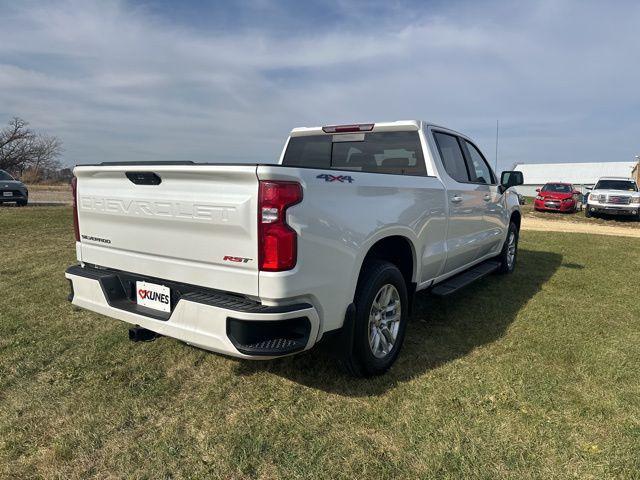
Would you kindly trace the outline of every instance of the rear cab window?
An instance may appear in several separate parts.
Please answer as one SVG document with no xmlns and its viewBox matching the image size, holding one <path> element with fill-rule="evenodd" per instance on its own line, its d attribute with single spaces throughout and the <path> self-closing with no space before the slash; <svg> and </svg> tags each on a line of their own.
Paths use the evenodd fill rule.
<svg viewBox="0 0 640 480">
<path fill-rule="evenodd" d="M 392 132 L 365 132 L 341 134 L 322 134 L 291 137 L 284 155 L 282 165 L 322 169 L 330 169 L 402 175 L 408 175 L 427 176 L 426 167 L 418 131 L 394 131 Z"/>
</svg>

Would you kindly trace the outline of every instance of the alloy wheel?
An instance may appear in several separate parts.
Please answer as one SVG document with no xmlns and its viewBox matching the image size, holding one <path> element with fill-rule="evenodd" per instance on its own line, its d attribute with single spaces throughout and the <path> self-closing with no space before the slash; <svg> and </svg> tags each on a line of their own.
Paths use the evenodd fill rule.
<svg viewBox="0 0 640 480">
<path fill-rule="evenodd" d="M 371 351 L 376 358 L 384 358 L 391 352 L 396 342 L 401 320 L 401 302 L 399 293 L 395 286 L 391 284 L 385 284 L 379 290 L 375 296 L 369 315 L 369 344 Z"/>
</svg>

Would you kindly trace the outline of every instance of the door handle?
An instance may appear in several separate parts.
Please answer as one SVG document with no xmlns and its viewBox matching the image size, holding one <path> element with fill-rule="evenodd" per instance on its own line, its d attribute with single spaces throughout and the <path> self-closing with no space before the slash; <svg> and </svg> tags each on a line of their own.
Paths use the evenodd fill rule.
<svg viewBox="0 0 640 480">
<path fill-rule="evenodd" d="M 491 201 L 491 196 L 488 194 L 483 197 L 486 202 Z"/>
<path fill-rule="evenodd" d="M 452 197 L 451 200 L 452 203 L 458 203 L 462 202 L 462 197 L 457 195 L 456 195 Z"/>
</svg>

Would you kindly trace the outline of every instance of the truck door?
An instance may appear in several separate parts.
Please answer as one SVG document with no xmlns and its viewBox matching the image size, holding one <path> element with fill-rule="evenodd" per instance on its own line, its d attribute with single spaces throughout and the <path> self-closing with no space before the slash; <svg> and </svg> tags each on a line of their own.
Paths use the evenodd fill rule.
<svg viewBox="0 0 640 480">
<path fill-rule="evenodd" d="M 501 249 L 504 237 L 506 224 L 506 210 L 503 204 L 503 195 L 498 189 L 497 180 L 488 163 L 478 148 L 468 140 L 460 138 L 469 171 L 471 182 L 477 185 L 477 191 L 482 193 L 484 216 L 484 224 L 483 233 L 479 241 L 478 258 Z"/>
<path fill-rule="evenodd" d="M 446 240 L 447 256 L 442 274 L 446 274 L 463 267 L 471 263 L 478 258 L 478 252 L 486 227 L 484 216 L 486 205 L 487 185 L 472 183 L 460 138 L 454 134 L 442 131 L 433 130 L 433 135 L 441 160 L 441 167 L 445 170 L 441 174 L 441 178 L 447 190 L 447 198 L 449 214 L 449 219 Z"/>
</svg>

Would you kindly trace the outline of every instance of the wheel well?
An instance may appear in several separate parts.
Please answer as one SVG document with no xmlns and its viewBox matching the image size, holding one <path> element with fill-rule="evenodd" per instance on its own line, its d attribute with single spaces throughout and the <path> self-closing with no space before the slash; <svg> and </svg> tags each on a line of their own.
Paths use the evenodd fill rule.
<svg viewBox="0 0 640 480">
<path fill-rule="evenodd" d="M 380 240 L 373 245 L 369 250 L 363 262 L 363 266 L 369 260 L 373 259 L 384 260 L 394 264 L 401 272 L 405 280 L 408 290 L 412 291 L 412 281 L 414 265 L 414 257 L 412 247 L 410 242 L 406 237 L 400 236 L 391 236 Z"/>
<path fill-rule="evenodd" d="M 521 224 L 521 213 L 518 211 L 514 211 L 511 216 L 511 221 L 513 221 L 516 225 L 519 231 Z"/>
</svg>

